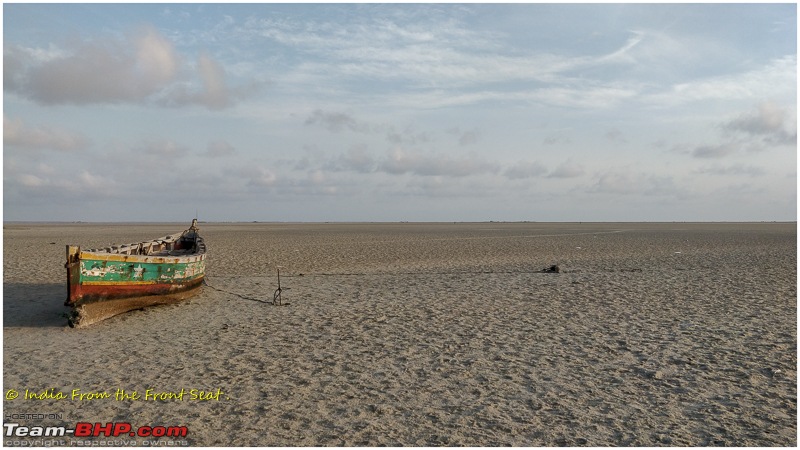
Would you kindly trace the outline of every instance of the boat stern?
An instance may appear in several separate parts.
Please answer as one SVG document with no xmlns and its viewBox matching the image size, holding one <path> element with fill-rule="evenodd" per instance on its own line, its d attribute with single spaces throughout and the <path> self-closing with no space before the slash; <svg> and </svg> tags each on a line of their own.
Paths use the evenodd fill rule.
<svg viewBox="0 0 800 450">
<path fill-rule="evenodd" d="M 76 303 L 80 298 L 80 253 L 81 249 L 80 246 L 68 245 L 66 247 L 66 259 L 65 267 L 67 271 L 67 298 L 64 305 L 70 306 Z"/>
</svg>

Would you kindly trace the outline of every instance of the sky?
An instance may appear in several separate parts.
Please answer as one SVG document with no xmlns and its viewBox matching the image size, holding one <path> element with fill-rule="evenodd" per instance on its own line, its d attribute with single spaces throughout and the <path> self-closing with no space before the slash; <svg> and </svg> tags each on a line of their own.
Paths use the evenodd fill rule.
<svg viewBox="0 0 800 450">
<path fill-rule="evenodd" d="M 189 221 L 196 215 L 202 221 L 795 221 L 797 216 L 797 5 L 793 4 L 8 4 L 3 4 L 3 218 L 7 221 Z"/>
</svg>

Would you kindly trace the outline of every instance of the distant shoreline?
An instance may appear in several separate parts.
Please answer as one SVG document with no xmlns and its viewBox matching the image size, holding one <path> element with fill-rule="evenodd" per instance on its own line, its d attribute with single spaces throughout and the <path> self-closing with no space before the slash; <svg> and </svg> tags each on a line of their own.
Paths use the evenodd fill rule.
<svg viewBox="0 0 800 450">
<path fill-rule="evenodd" d="M 542 221 L 521 220 L 517 221 L 198 221 L 199 224 L 234 224 L 238 225 L 249 224 L 297 224 L 312 225 L 316 224 L 323 225 L 329 224 L 336 225 L 352 224 L 356 225 L 373 224 L 655 224 L 783 224 L 796 224 L 798 221 L 770 220 L 730 221 Z M 113 222 L 99 221 L 95 222 L 91 221 L 3 221 L 4 227 L 8 225 L 163 225 L 184 224 L 186 221 L 125 221 Z"/>
</svg>

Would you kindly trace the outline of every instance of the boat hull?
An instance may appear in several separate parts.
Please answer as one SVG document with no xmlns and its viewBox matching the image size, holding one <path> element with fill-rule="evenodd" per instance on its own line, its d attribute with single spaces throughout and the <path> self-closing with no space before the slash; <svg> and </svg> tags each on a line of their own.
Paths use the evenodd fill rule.
<svg viewBox="0 0 800 450">
<path fill-rule="evenodd" d="M 69 317 L 69 326 L 77 328 L 82 328 L 120 314 L 153 306 L 177 303 L 194 295 L 204 280 L 200 278 L 189 283 L 178 285 L 174 284 L 167 286 L 129 289 L 125 287 L 112 290 L 98 290 L 92 289 L 93 293 L 85 297 L 91 299 L 72 304 L 72 310 Z"/>
<path fill-rule="evenodd" d="M 121 254 L 100 250 L 83 251 L 77 246 L 67 245 L 67 280 L 68 296 L 64 304 L 72 308 L 69 320 L 70 327 L 83 327 L 125 312 L 152 306 L 179 302 L 193 295 L 203 283 L 205 271 L 205 247 L 201 238 L 193 235 L 193 252 L 180 248 L 180 244 L 166 243 L 162 240 L 147 242 L 149 246 L 155 242 L 166 248 L 155 254 L 139 254 L 130 248 L 142 248 L 142 244 L 126 247 Z"/>
</svg>

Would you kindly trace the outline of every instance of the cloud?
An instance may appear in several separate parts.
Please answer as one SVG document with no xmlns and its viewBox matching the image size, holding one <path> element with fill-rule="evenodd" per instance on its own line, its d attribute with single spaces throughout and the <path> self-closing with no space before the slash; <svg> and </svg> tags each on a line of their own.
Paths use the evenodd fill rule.
<svg viewBox="0 0 800 450">
<path fill-rule="evenodd" d="M 9 119 L 4 116 L 3 139 L 4 146 L 25 148 L 30 149 L 50 149 L 64 151 L 73 151 L 87 148 L 91 141 L 82 134 L 59 129 L 55 129 L 47 127 L 31 127 L 27 126 L 19 119 Z"/>
<path fill-rule="evenodd" d="M 731 143 L 722 143 L 724 144 L 712 145 L 704 145 L 696 147 L 691 153 L 695 158 L 720 158 L 725 157 L 734 153 L 737 151 L 737 146 Z"/>
<path fill-rule="evenodd" d="M 473 31 L 467 23 L 451 17 L 442 22 L 434 13 L 430 18 L 420 13 L 413 21 L 393 14 L 362 20 L 358 15 L 349 20 L 341 21 L 281 19 L 250 19 L 243 25 L 241 33 L 268 39 L 280 45 L 275 46 L 301 55 L 315 62 L 298 65 L 287 83 L 311 79 L 346 85 L 368 79 L 370 84 L 363 89 L 369 92 L 385 83 L 392 89 L 386 92 L 389 101 L 416 107 L 435 108 L 476 103 L 486 101 L 527 101 L 571 107 L 608 108 L 639 93 L 641 89 L 628 82 L 618 83 L 588 79 L 579 73 L 610 66 L 631 65 L 637 61 L 626 55 L 639 46 L 642 32 L 631 32 L 631 37 L 609 53 L 582 55 L 555 54 L 539 49 L 519 49 L 508 45 L 508 36 L 501 32 Z M 516 88 L 493 90 L 501 83 L 515 83 Z M 396 95 L 399 86 L 406 85 L 402 97 Z"/>
<path fill-rule="evenodd" d="M 196 72 L 200 83 L 192 83 L 186 82 L 175 85 L 166 90 L 164 96 L 157 101 L 164 106 L 177 107 L 197 105 L 206 107 L 211 110 L 221 110 L 232 106 L 238 101 L 257 91 L 261 85 L 255 82 L 243 86 L 231 87 L 226 83 L 226 73 L 222 65 L 206 53 L 202 53 L 197 60 Z"/>
<path fill-rule="evenodd" d="M 151 141 L 133 149 L 134 153 L 147 155 L 155 157 L 171 159 L 180 157 L 188 153 L 188 148 L 171 140 L 161 140 L 159 141 Z"/>
<path fill-rule="evenodd" d="M 387 141 L 393 144 L 415 145 L 432 141 L 433 139 L 430 133 L 426 132 L 419 132 L 412 129 L 412 127 L 407 127 L 401 131 L 396 131 L 394 127 L 390 126 L 380 128 L 386 128 L 386 137 Z"/>
<path fill-rule="evenodd" d="M 505 176 L 510 179 L 526 179 L 535 177 L 544 176 L 547 172 L 547 168 L 542 164 L 538 162 L 526 162 L 522 161 L 515 164 L 504 172 Z"/>
<path fill-rule="evenodd" d="M 374 158 L 370 155 L 364 147 L 359 146 L 352 148 L 327 165 L 327 169 L 334 171 L 353 171 L 359 173 L 370 173 L 375 171 L 377 167 L 377 163 Z"/>
<path fill-rule="evenodd" d="M 355 16 L 351 19 L 334 23 L 325 20 L 267 19 L 250 19 L 243 25 L 242 32 L 278 43 L 278 47 L 304 56 L 302 64 L 295 66 L 290 78 L 284 79 L 287 85 L 310 80 L 319 85 L 338 85 L 347 90 L 354 82 L 363 87 L 358 94 L 375 95 L 375 91 L 384 88 L 382 102 L 403 106 L 432 109 L 488 102 L 524 102 L 575 108 L 609 109 L 640 94 L 647 83 L 636 83 L 626 80 L 587 78 L 585 73 L 597 69 L 604 71 L 610 66 L 631 66 L 638 60 L 629 55 L 643 39 L 643 32 L 633 31 L 627 41 L 619 43 L 619 48 L 608 53 L 581 55 L 554 54 L 540 49 L 510 47 L 505 34 L 486 31 L 472 31 L 467 23 L 451 18 L 445 22 L 430 18 L 410 22 L 397 16 L 387 16 L 365 21 Z"/>
<path fill-rule="evenodd" d="M 327 196 L 335 195 L 340 193 L 340 186 L 324 171 L 318 169 L 307 172 L 304 177 L 286 180 L 280 187 L 280 193 L 284 194 L 301 195 L 312 195 L 316 196 L 320 195 Z"/>
<path fill-rule="evenodd" d="M 348 114 L 339 112 L 328 112 L 318 109 L 313 111 L 309 117 L 305 121 L 305 125 L 320 125 L 332 132 L 338 132 L 347 129 L 356 132 L 368 132 L 372 129 L 370 125 L 358 121 Z"/>
<path fill-rule="evenodd" d="M 139 101 L 157 92 L 173 80 L 178 72 L 179 58 L 172 44 L 153 27 L 146 27 L 124 40 L 107 39 L 101 42 L 83 42 L 55 57 L 43 60 L 36 52 L 15 47 L 7 47 L 3 50 L 10 55 L 13 63 L 10 71 L 4 70 L 6 76 L 15 81 L 4 86 L 13 91 L 43 104 L 72 104 L 134 102 Z"/>
<path fill-rule="evenodd" d="M 3 70 L 3 77 L 4 91 L 14 92 L 21 91 L 24 87 L 26 82 L 26 78 L 25 74 L 27 61 L 31 58 L 31 50 L 22 48 L 18 46 L 4 45 Z"/>
<path fill-rule="evenodd" d="M 569 160 L 556 167 L 550 174 L 547 175 L 548 178 L 575 178 L 583 175 L 585 172 L 582 165 Z"/>
<path fill-rule="evenodd" d="M 572 140 L 569 136 L 556 134 L 552 134 L 544 138 L 542 143 L 546 145 L 567 144 L 571 144 Z"/>
<path fill-rule="evenodd" d="M 278 183 L 278 176 L 271 170 L 258 166 L 253 167 L 249 167 L 242 169 L 235 174 L 235 178 L 242 178 L 247 180 L 247 185 L 256 188 L 270 188 L 274 186 Z"/>
<path fill-rule="evenodd" d="M 621 131 L 615 128 L 610 130 L 605 134 L 605 138 L 611 142 L 619 144 L 623 144 L 628 142 Z"/>
<path fill-rule="evenodd" d="M 206 152 L 205 151 L 204 156 L 215 158 L 229 157 L 236 154 L 236 149 L 232 145 L 227 142 L 223 140 L 217 140 L 209 142 Z"/>
<path fill-rule="evenodd" d="M 323 127 L 332 132 L 336 133 L 346 129 L 354 132 L 365 133 L 372 131 L 372 125 L 357 120 L 349 114 L 341 112 L 330 112 L 319 109 L 315 109 L 303 123 L 308 126 L 313 126 L 318 125 Z"/>
<path fill-rule="evenodd" d="M 797 115 L 795 110 L 784 108 L 773 102 L 764 102 L 759 105 L 756 111 L 746 113 L 724 124 L 723 128 L 728 131 L 742 133 L 754 137 L 763 138 L 765 142 L 776 144 L 797 144 Z"/>
<path fill-rule="evenodd" d="M 601 84 L 585 82 L 578 86 L 562 85 L 555 84 L 551 86 L 520 94 L 520 98 L 527 98 L 531 101 L 553 106 L 584 109 L 611 109 L 626 100 L 636 97 L 640 92 L 634 85 L 618 86 L 612 83 Z"/>
<path fill-rule="evenodd" d="M 78 176 L 78 180 L 83 187 L 89 189 L 94 190 L 105 189 L 108 184 L 108 180 L 107 178 L 92 174 L 86 170 L 85 170 Z"/>
<path fill-rule="evenodd" d="M 352 182 L 336 180 L 334 175 L 321 168 L 313 168 L 302 173 L 294 172 L 282 172 L 278 175 L 273 169 L 256 164 L 252 166 L 225 170 L 229 175 L 225 180 L 244 180 L 244 187 L 255 193 L 262 194 L 268 192 L 279 197 L 288 196 L 327 196 L 341 194 L 346 194 L 353 191 L 348 185 Z"/>
<path fill-rule="evenodd" d="M 20 185 L 30 188 L 37 188 L 45 185 L 45 180 L 35 175 L 24 173 L 15 176 Z"/>
<path fill-rule="evenodd" d="M 10 177 L 5 177 L 7 186 L 15 190 L 23 190 L 29 196 L 47 198 L 51 200 L 67 197 L 72 200 L 79 198 L 83 201 L 100 198 L 112 198 L 118 195 L 117 189 L 118 183 L 114 178 L 101 176 L 84 169 L 77 173 L 67 177 L 56 174 L 48 174 L 41 171 L 34 173 L 30 171 L 18 173 Z"/>
<path fill-rule="evenodd" d="M 199 105 L 216 111 L 231 106 L 236 102 L 259 89 L 260 84 L 255 82 L 237 87 L 228 87 L 223 66 L 206 53 L 200 54 L 195 67 L 185 71 L 181 69 L 184 59 L 179 55 L 172 42 L 152 26 L 144 26 L 122 39 L 106 38 L 80 42 L 58 51 L 45 51 L 10 45 L 4 46 L 4 89 L 18 94 L 44 105 L 114 103 L 140 103 L 151 99 L 160 105 L 174 107 Z M 183 73 L 190 75 L 189 79 L 180 79 Z"/>
<path fill-rule="evenodd" d="M 635 63 L 636 59 L 632 54 L 634 49 L 645 39 L 646 32 L 632 30 L 631 35 L 622 47 L 606 55 L 600 56 L 597 61 L 599 62 Z"/>
<path fill-rule="evenodd" d="M 333 133 L 337 133 L 346 130 L 357 133 L 366 134 L 385 134 L 387 141 L 393 144 L 402 145 L 416 145 L 422 143 L 430 142 L 433 138 L 429 132 L 414 130 L 410 125 L 399 131 L 392 125 L 372 123 L 354 118 L 352 115 L 341 112 L 330 112 L 319 109 L 315 109 L 303 123 L 307 126 L 321 126 Z"/>
<path fill-rule="evenodd" d="M 763 102 L 755 109 L 742 114 L 718 125 L 724 135 L 721 143 L 696 146 L 692 149 L 686 151 L 685 147 L 676 147 L 675 153 L 687 153 L 696 158 L 707 159 L 723 158 L 740 153 L 744 151 L 757 152 L 766 150 L 769 146 L 780 145 L 791 145 L 796 146 L 797 138 L 797 127 L 796 110 L 782 107 L 773 102 Z"/>
<path fill-rule="evenodd" d="M 721 166 L 719 165 L 703 167 L 696 170 L 693 172 L 700 174 L 723 175 L 733 175 L 737 176 L 742 175 L 753 177 L 761 176 L 767 173 L 761 168 L 757 166 L 738 164 L 727 166 Z"/>
<path fill-rule="evenodd" d="M 418 92 L 405 93 L 401 96 L 390 95 L 382 101 L 393 106 L 412 108 L 432 109 L 457 107 L 485 103 L 511 103 L 532 104 L 577 109 L 593 109 L 606 110 L 611 109 L 628 100 L 636 98 L 640 93 L 640 88 L 629 83 L 623 86 L 613 83 L 598 83 L 585 80 L 572 86 L 565 78 L 557 82 L 547 82 L 536 88 L 521 88 L 509 91 L 484 89 L 467 90 L 451 89 L 431 89 Z"/>
<path fill-rule="evenodd" d="M 307 53 L 324 56 L 326 60 L 335 62 L 309 66 L 305 69 L 346 77 L 368 77 L 374 80 L 404 80 L 427 85 L 445 79 L 454 82 L 482 78 L 482 73 L 492 72 L 492 64 L 474 64 L 481 61 L 483 57 L 472 55 L 474 51 L 486 51 L 489 45 L 495 52 L 483 56 L 495 55 L 497 47 L 478 33 L 472 32 L 455 20 L 440 21 L 429 18 L 422 14 L 414 20 L 403 20 L 396 16 L 389 15 L 381 17 L 361 19 L 357 15 L 346 21 L 274 19 L 250 19 L 244 25 L 244 32 L 274 41 L 298 53 Z M 540 65 L 535 71 L 545 70 L 550 66 Z M 524 58 L 518 58 L 517 63 L 523 62 Z M 505 68 L 515 68 L 508 64 Z"/>
<path fill-rule="evenodd" d="M 466 130 L 462 130 L 457 127 L 449 130 L 448 129 L 448 133 L 456 136 L 460 146 L 464 146 L 471 145 L 477 143 L 480 139 L 480 132 L 476 129 Z"/>
<path fill-rule="evenodd" d="M 162 35 L 155 28 L 147 27 L 143 29 L 140 35 L 134 38 L 136 46 L 136 56 L 134 70 L 136 74 L 147 80 L 149 84 L 156 85 L 161 85 L 170 81 L 174 78 L 178 70 L 179 62 L 178 55 L 171 42 Z"/>
<path fill-rule="evenodd" d="M 625 195 L 670 196 L 683 195 L 682 190 L 676 187 L 672 177 L 667 175 L 661 175 L 637 173 L 630 171 L 626 171 L 612 170 L 596 175 L 596 182 L 589 191 L 604 194 Z"/>
<path fill-rule="evenodd" d="M 415 197 L 427 199 L 459 199 L 466 200 L 469 207 L 474 207 L 476 200 L 483 198 L 490 198 L 498 195 L 497 185 L 481 180 L 455 178 L 440 176 L 431 176 L 412 179 L 403 185 L 391 191 L 391 195 L 403 197 Z"/>
<path fill-rule="evenodd" d="M 496 172 L 500 168 L 495 164 L 484 161 L 475 156 L 464 158 L 454 158 L 442 155 L 431 155 L 406 151 L 401 149 L 397 149 L 389 154 L 387 158 L 380 164 L 378 170 L 391 174 L 402 174 L 409 173 L 424 176 L 439 176 L 462 177 L 471 175 Z"/>
<path fill-rule="evenodd" d="M 796 55 L 789 55 L 773 59 L 761 66 L 752 68 L 745 72 L 699 78 L 669 86 L 666 90 L 642 97 L 644 101 L 660 107 L 673 107 L 682 104 L 715 100 L 755 100 L 769 98 L 796 98 L 796 76 L 797 60 Z"/>
</svg>

